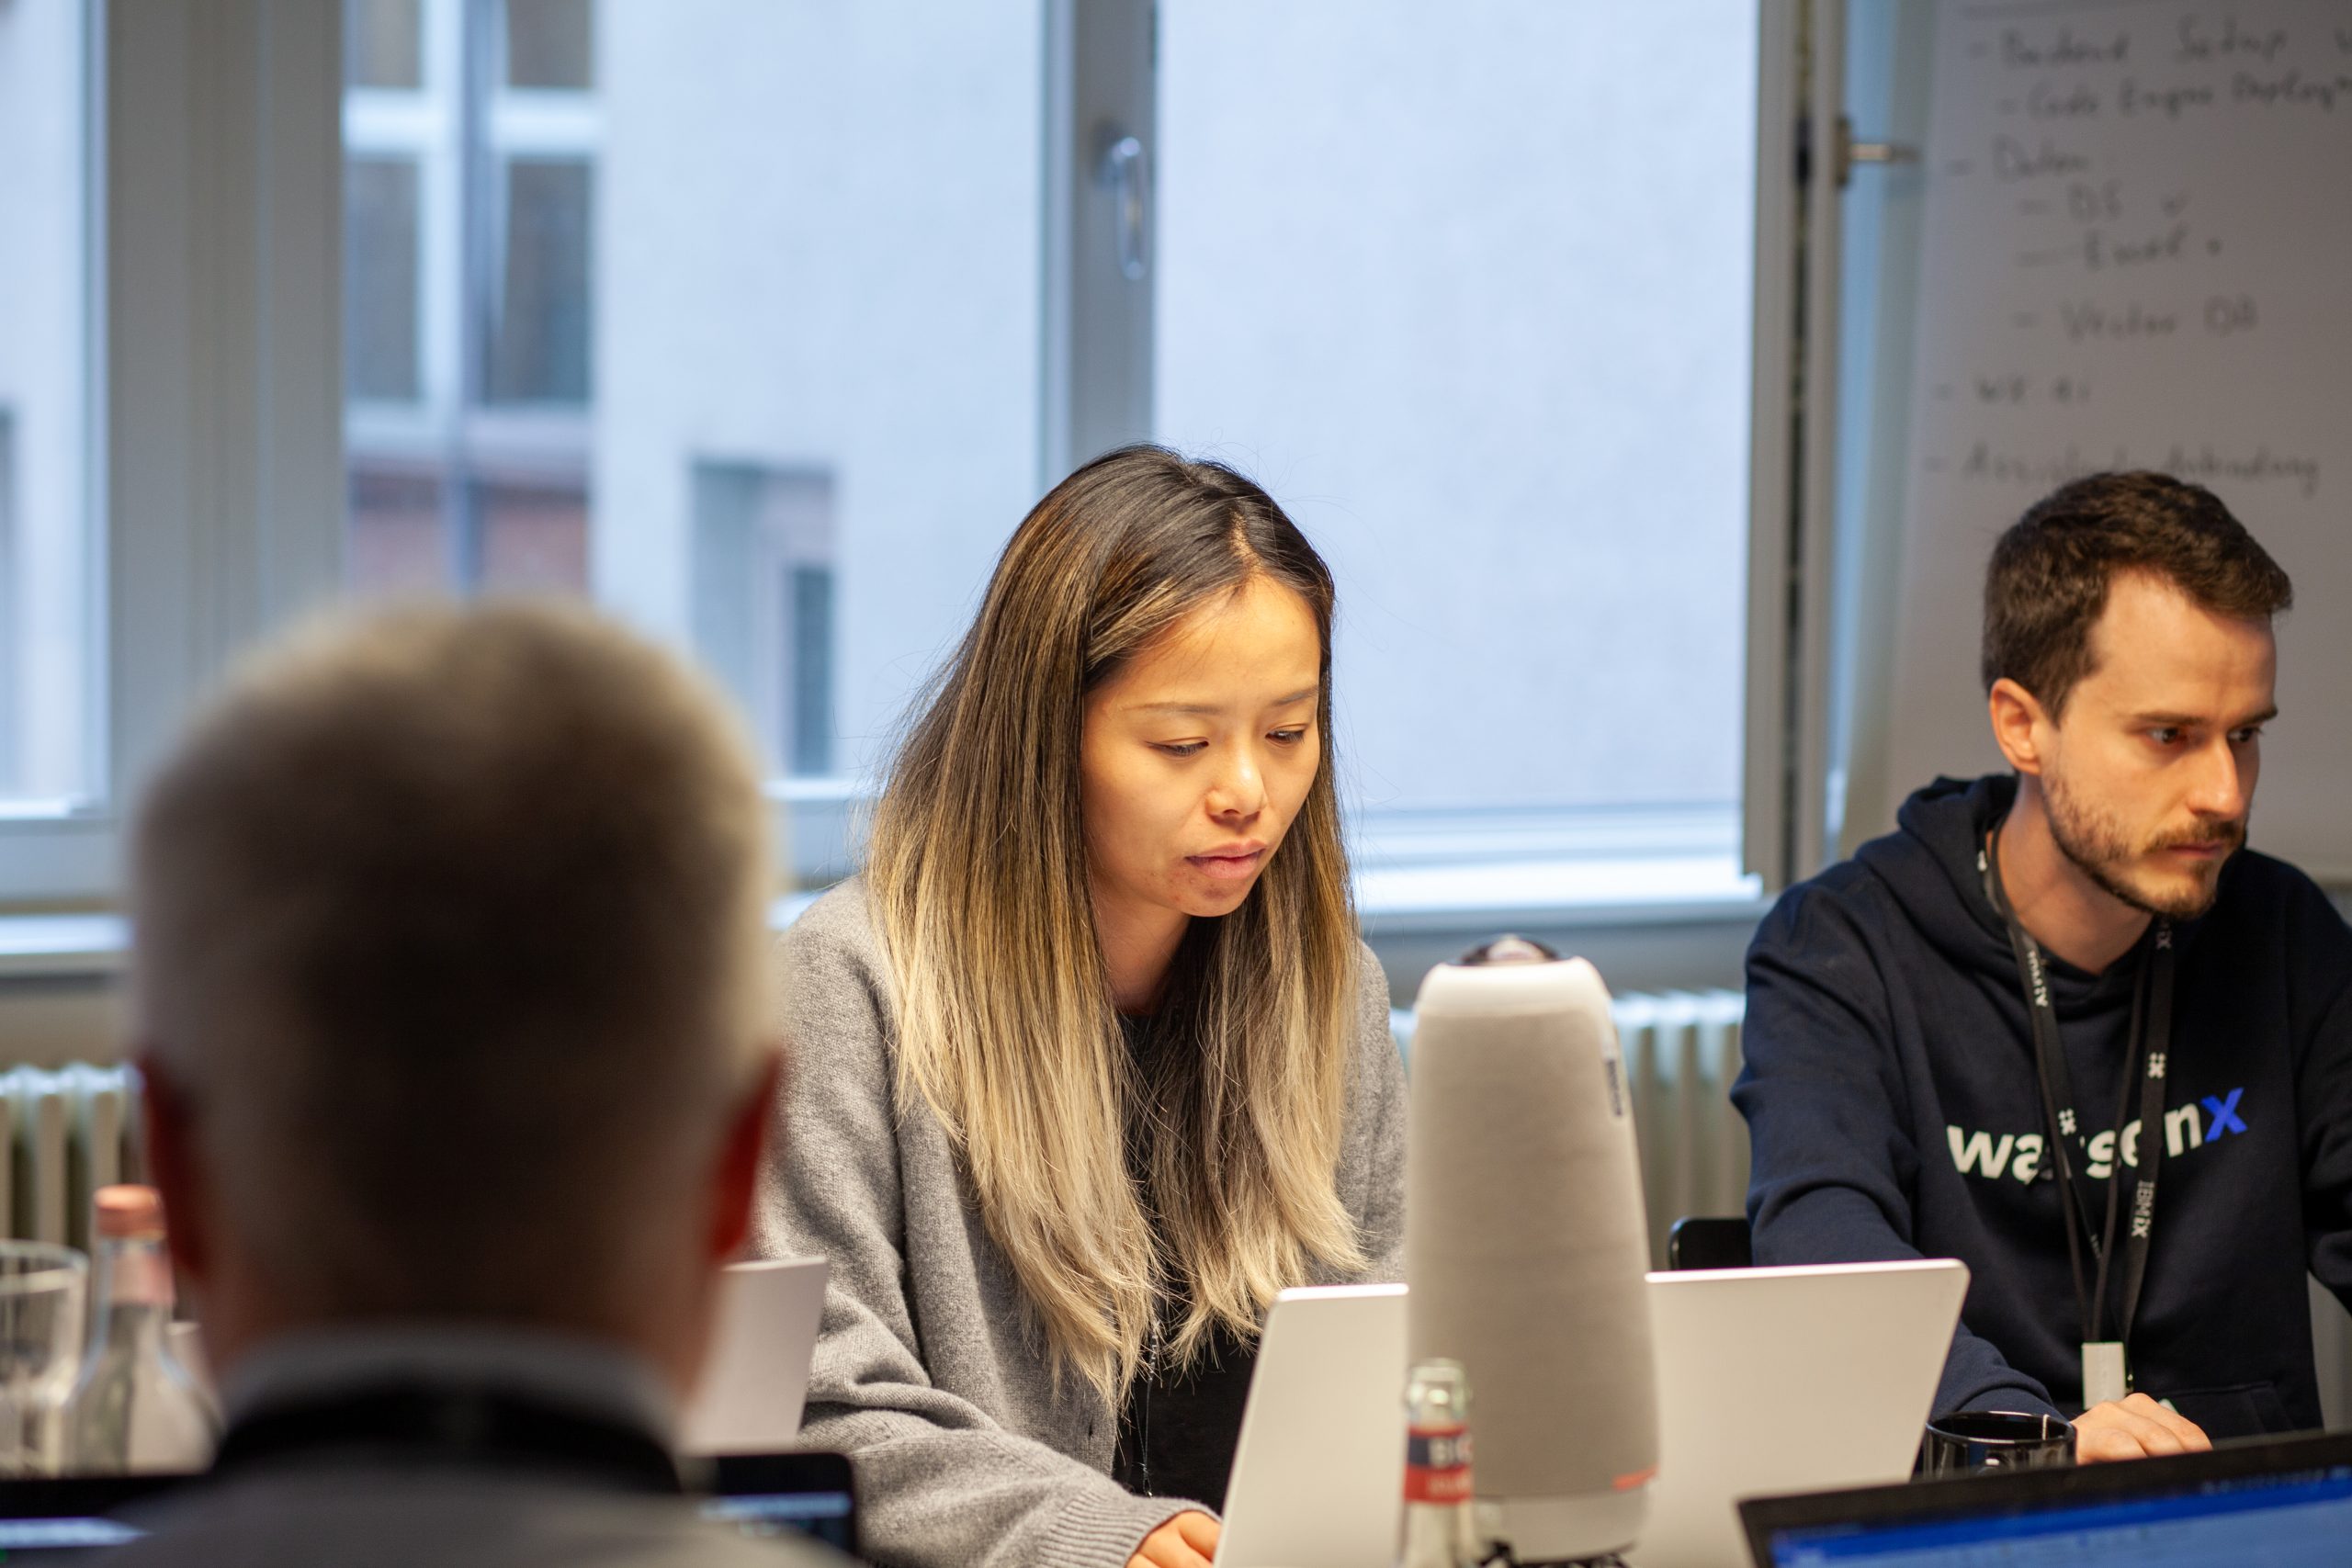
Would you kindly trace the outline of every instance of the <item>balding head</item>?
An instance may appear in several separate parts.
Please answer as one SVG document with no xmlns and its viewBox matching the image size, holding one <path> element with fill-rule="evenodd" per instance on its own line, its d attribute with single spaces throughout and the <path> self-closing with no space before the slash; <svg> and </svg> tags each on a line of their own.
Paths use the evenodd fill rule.
<svg viewBox="0 0 2352 1568">
<path fill-rule="evenodd" d="M 450 1315 L 601 1328 L 711 1230 L 711 1171 L 765 1068 L 764 919 L 768 860 L 763 806 L 751 753 L 716 695 L 671 657 L 583 610 L 521 604 L 473 609 L 413 608 L 319 624 L 250 660 L 187 735 L 149 791 L 137 824 L 133 879 L 136 1025 L 177 1122 L 158 1141 L 175 1144 L 211 1254 L 234 1255 L 288 1321 Z"/>
</svg>

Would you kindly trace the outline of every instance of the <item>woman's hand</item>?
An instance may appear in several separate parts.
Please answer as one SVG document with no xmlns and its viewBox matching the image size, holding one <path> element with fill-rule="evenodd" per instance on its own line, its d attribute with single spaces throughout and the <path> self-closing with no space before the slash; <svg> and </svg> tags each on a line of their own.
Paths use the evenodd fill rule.
<svg viewBox="0 0 2352 1568">
<path fill-rule="evenodd" d="M 2076 1452 L 2078 1462 L 2092 1463 L 2206 1450 L 2211 1444 L 2201 1428 L 2144 1394 L 2136 1393 L 2120 1401 L 2094 1405 L 2074 1423 L 2076 1430 Z"/>
<path fill-rule="evenodd" d="M 1219 1522 L 1204 1513 L 1188 1509 L 1148 1534 L 1137 1552 L 1129 1559 L 1127 1568 L 1208 1568 L 1215 1556 L 1220 1534 Z"/>
</svg>

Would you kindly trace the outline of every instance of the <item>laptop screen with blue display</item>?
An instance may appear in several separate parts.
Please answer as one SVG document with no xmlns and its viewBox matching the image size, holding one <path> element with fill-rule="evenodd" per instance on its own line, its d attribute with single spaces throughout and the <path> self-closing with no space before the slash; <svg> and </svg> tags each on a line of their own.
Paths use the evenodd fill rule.
<svg viewBox="0 0 2352 1568">
<path fill-rule="evenodd" d="M 704 1517 L 750 1537 L 808 1535 L 852 1554 L 857 1546 L 854 1487 L 849 1461 L 836 1453 L 730 1454 L 695 1463 L 704 1485 L 697 1502 Z M 90 1560 L 89 1553 L 141 1538 L 138 1509 L 198 1479 L 178 1474 L 105 1477 L 0 1479 L 0 1565 Z"/>
<path fill-rule="evenodd" d="M 2333 1568 L 2352 1562 L 2352 1438 L 2337 1436 L 2258 1441 L 2190 1456 L 1743 1503 L 1742 1514 L 1758 1568 L 2196 1568 L 2258 1564 L 2265 1568 Z"/>
<path fill-rule="evenodd" d="M 1779 1531 L 1772 1540 L 1772 1568 L 1972 1568 L 1996 1562 L 2004 1568 L 2185 1568 L 2188 1564 L 2260 1563 L 2266 1568 L 2340 1565 L 2352 1558 L 2352 1467 L 2340 1467 L 2320 1475 L 2217 1485 L 2188 1495 L 2051 1508 L 2029 1513 Z"/>
</svg>

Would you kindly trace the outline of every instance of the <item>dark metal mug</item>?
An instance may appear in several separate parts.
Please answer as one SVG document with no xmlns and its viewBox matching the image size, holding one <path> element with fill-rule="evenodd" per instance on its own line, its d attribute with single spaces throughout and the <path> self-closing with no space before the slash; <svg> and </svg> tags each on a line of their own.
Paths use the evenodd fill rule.
<svg viewBox="0 0 2352 1568">
<path fill-rule="evenodd" d="M 1919 1473 L 1928 1479 L 1989 1472 L 2072 1466 L 2075 1458 L 2075 1430 L 2070 1423 L 2054 1416 L 2003 1412 L 1958 1412 L 1932 1419 L 1927 1426 L 1920 1456 Z"/>
</svg>

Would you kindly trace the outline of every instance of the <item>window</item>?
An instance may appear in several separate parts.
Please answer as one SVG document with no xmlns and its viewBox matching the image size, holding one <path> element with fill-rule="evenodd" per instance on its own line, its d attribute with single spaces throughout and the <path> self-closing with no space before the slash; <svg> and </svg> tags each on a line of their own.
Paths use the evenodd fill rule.
<svg viewBox="0 0 2352 1568">
<path fill-rule="evenodd" d="M 420 399 L 418 295 L 420 171 L 417 160 L 408 157 L 352 157 L 345 164 L 345 351 L 349 395 L 356 400 L 413 404 Z"/>
<path fill-rule="evenodd" d="M 93 291 L 88 216 L 88 11 L 78 0 L 19 0 L 0 7 L 0 818 L 50 818 L 81 809 L 101 784 L 96 750 L 103 710 L 98 682 L 95 565 L 98 558 L 93 503 L 89 312 Z"/>
<path fill-rule="evenodd" d="M 594 86 L 594 37 L 590 0 L 504 0 L 504 80 L 509 87 L 585 90 Z"/>
<path fill-rule="evenodd" d="M 1702 889 L 1738 894 L 1758 32 L 1754 7 L 1612 7 L 1362 0 L 1268 6 L 1243 0 L 1160 0 L 1154 412 L 1160 438 L 1236 462 L 1267 484 L 1330 558 L 1343 586 L 1336 686 L 1359 797 L 1369 903 L 1622 897 Z"/>
<path fill-rule="evenodd" d="M 742 704 L 772 770 L 797 777 L 826 777 L 833 772 L 834 496 L 831 476 L 821 470 L 775 470 L 745 464 L 698 462 L 695 468 L 692 615 L 696 651 Z"/>
<path fill-rule="evenodd" d="M 345 447 L 348 474 L 347 581 L 356 592 L 514 591 L 589 592 L 597 117 L 592 7 L 547 0 L 346 0 L 345 10 Z"/>
<path fill-rule="evenodd" d="M 489 299 L 487 397 L 489 402 L 581 406 L 589 401 L 589 358 L 592 170 L 585 159 L 514 158 L 504 163 L 503 195 L 494 210 L 493 248 L 500 257 L 496 288 Z"/>
<path fill-rule="evenodd" d="M 892 725 L 965 624 L 1002 539 L 1044 488 L 1107 444 L 1152 434 L 1248 467 L 1292 507 L 1343 574 L 1342 743 L 1351 760 L 1369 908 L 1442 905 L 1466 868 L 1517 906 L 1724 890 L 1736 822 L 1749 209 L 1757 58 L 1752 10 L 1315 0 L 1270 8 L 1229 0 L 912 0 L 882 8 L 819 0 L 350 0 L 327 7 L 221 0 L 237 25 L 206 29 L 195 0 L 97 9 L 69 0 L 0 0 L 0 796 L 7 817 L 72 817 L 9 836 L 0 900 L 104 899 L 112 887 L 117 807 L 230 657 L 328 591 L 582 592 L 707 660 L 753 714 L 808 876 L 847 869 L 833 819 L 885 753 Z M 341 148 L 305 117 L 339 75 Z M 94 113 L 115 186 L 91 184 Z M 1792 255 L 1776 201 L 1757 233 Z"/>
<path fill-rule="evenodd" d="M 424 85 L 424 0 L 354 0 L 347 9 L 345 38 L 346 82 L 353 86 L 413 90 Z"/>
<path fill-rule="evenodd" d="M 350 581 L 359 592 L 520 590 L 588 593 L 693 651 L 738 695 L 775 772 L 796 799 L 795 852 L 838 874 L 826 830 L 915 685 L 957 632 L 998 547 L 1037 494 L 1043 6 L 938 1 L 888 16 L 813 0 L 763 0 L 692 7 L 537 0 L 348 0 L 345 103 Z"/>
<path fill-rule="evenodd" d="M 19 556 L 14 511 L 16 497 L 13 413 L 0 405 L 0 601 L 11 625 L 21 615 L 19 592 L 16 585 Z M 20 657 L 15 637 L 0 634 L 0 787 L 15 784 L 16 753 L 20 744 L 14 713 L 22 703 L 21 683 L 15 669 Z"/>
<path fill-rule="evenodd" d="M 808 0 L 662 7 L 551 0 L 347 0 L 345 92 L 351 581 L 362 591 L 516 589 L 589 593 L 696 653 L 739 697 L 785 790 L 805 809 L 843 800 L 869 778 L 903 705 L 962 628 L 1001 540 L 1066 463 L 1144 434 L 1237 462 L 1288 503 L 1341 574 L 1340 713 L 1372 905 L 1445 903 L 1468 881 L 1526 903 L 1744 895 L 1738 873 L 1756 35 L 1753 9 L 1714 22 L 1502 1 L 1442 12 L 1400 0 L 1270 7 L 1226 0 L 1088 7 L 933 4 L 888 19 Z M 1055 319 L 1054 140 L 1065 113 L 1080 177 L 1070 225 L 1080 301 Z M 1065 328 L 1073 363 L 1109 370 L 1081 389 L 1058 447 L 1045 369 Z M 1115 193 L 1095 151 L 1113 124 L 1142 133 Z M 1686 108 L 1660 123 L 1637 85 L 1670 74 L 1689 87 Z M 1642 166 L 1591 156 L 1644 124 Z"/>
<path fill-rule="evenodd" d="M 600 599 L 698 653 L 739 697 L 793 807 L 789 839 L 804 877 L 846 871 L 840 825 L 847 799 L 870 775 L 909 697 L 959 634 L 1000 546 L 1038 493 L 1043 10 L 1040 0 L 978 6 L 943 0 L 875 9 L 816 0 L 761 0 L 752 4 L 602 7 L 594 63 L 604 136 L 595 187 L 593 590 Z"/>
</svg>

